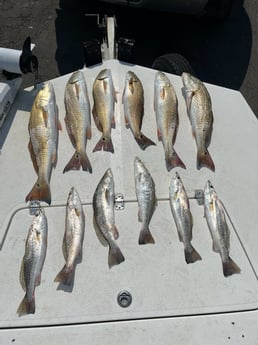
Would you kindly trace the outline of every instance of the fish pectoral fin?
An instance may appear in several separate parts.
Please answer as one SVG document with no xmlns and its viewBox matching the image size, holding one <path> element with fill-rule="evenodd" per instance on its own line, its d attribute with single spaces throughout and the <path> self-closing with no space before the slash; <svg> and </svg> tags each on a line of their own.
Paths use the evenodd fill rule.
<svg viewBox="0 0 258 345">
<path fill-rule="evenodd" d="M 165 89 L 163 86 L 160 90 L 160 97 L 163 101 L 165 99 L 166 95 Z"/>
<path fill-rule="evenodd" d="M 91 127 L 87 127 L 86 132 L 86 137 L 87 139 L 91 139 L 92 136 L 92 132 Z"/>
<path fill-rule="evenodd" d="M 119 238 L 119 232 L 115 224 L 112 228 L 112 233 L 115 239 L 115 240 Z"/>
<path fill-rule="evenodd" d="M 77 99 L 79 100 L 80 96 L 80 92 L 81 92 L 79 84 L 76 83 L 75 86 L 75 90 Z"/>
<path fill-rule="evenodd" d="M 157 128 L 157 136 L 159 141 L 162 141 L 162 134 L 160 128 Z"/>
<path fill-rule="evenodd" d="M 131 94 L 135 93 L 134 92 L 134 85 L 133 81 L 129 81 L 128 86 L 128 88 Z"/>
<path fill-rule="evenodd" d="M 188 111 L 190 111 L 191 105 L 192 100 L 195 93 L 194 91 L 191 92 L 186 94 L 187 98 L 186 99 L 186 103 Z"/>
<path fill-rule="evenodd" d="M 58 120 L 57 125 L 58 130 L 62 131 L 62 125 L 60 120 Z"/>
<path fill-rule="evenodd" d="M 216 243 L 217 242 L 213 241 L 212 246 L 212 250 L 217 253 L 219 253 L 220 252 L 219 247 Z"/>
<path fill-rule="evenodd" d="M 98 115 L 97 116 L 95 105 L 93 105 L 92 113 L 95 124 L 97 128 L 100 132 L 103 132 L 103 129 L 101 123 L 100 123 Z"/>
<path fill-rule="evenodd" d="M 47 110 L 43 108 L 42 111 L 43 116 L 45 125 L 46 128 L 48 124 L 48 121 L 49 115 Z"/>
<path fill-rule="evenodd" d="M 111 128 L 115 129 L 116 128 L 116 124 L 114 114 L 111 119 Z"/>
<path fill-rule="evenodd" d="M 40 272 L 36 278 L 35 282 L 35 286 L 39 286 L 41 283 L 41 274 Z"/>
</svg>

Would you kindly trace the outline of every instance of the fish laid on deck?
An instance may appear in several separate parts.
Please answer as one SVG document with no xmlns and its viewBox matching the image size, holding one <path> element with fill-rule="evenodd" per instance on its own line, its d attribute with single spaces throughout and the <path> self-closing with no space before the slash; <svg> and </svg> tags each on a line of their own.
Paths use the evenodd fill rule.
<svg viewBox="0 0 258 345">
<path fill-rule="evenodd" d="M 26 197 L 25 201 L 36 200 L 43 201 L 51 205 L 51 199 L 50 180 L 53 167 L 55 168 L 57 163 L 58 137 L 58 131 L 61 127 L 58 116 L 58 107 L 57 107 L 55 94 L 53 86 L 50 82 L 45 82 L 37 94 L 32 106 L 28 127 L 30 138 L 28 147 L 30 152 L 34 168 L 38 176 L 38 178 L 31 191 Z"/>
<path fill-rule="evenodd" d="M 82 166 L 82 170 L 92 172 L 92 167 L 86 152 L 87 139 L 91 139 L 91 123 L 90 104 L 86 81 L 82 71 L 78 70 L 73 73 L 66 84 L 64 100 L 66 113 L 65 118 L 66 128 L 72 144 L 75 149 L 75 152 L 72 157 L 63 170 L 64 173 L 70 170 L 79 170 Z"/>
<path fill-rule="evenodd" d="M 175 90 L 171 82 L 164 72 L 158 71 L 155 76 L 154 87 L 154 108 L 156 115 L 157 130 L 158 140 L 162 141 L 165 153 L 165 157 L 166 167 L 168 171 L 176 167 L 180 167 L 186 169 L 185 165 L 178 155 L 174 148 L 175 143 L 178 130 L 179 123 L 178 108 L 178 102 Z"/>
<path fill-rule="evenodd" d="M 223 206 L 211 182 L 208 180 L 206 183 L 204 190 L 204 212 L 205 216 L 212 239 L 213 243 L 213 251 L 220 254 L 222 262 L 224 276 L 227 277 L 233 274 L 240 273 L 240 269 L 236 263 L 232 260 L 229 254 L 230 246 L 230 234 L 225 215 Z"/>
<path fill-rule="evenodd" d="M 136 194 L 138 202 L 138 219 L 142 224 L 138 241 L 139 244 L 156 243 L 150 231 L 149 226 L 152 217 L 157 205 L 157 200 L 155 192 L 155 184 L 152 177 L 150 173 L 144 164 L 139 157 L 135 157 L 134 164 L 134 170 L 135 186 Z"/>
<path fill-rule="evenodd" d="M 213 128 L 213 117 L 212 104 L 210 96 L 208 91 L 204 83 L 197 78 L 188 73 L 184 72 L 182 75 L 182 79 L 184 87 L 184 96 L 185 96 L 188 113 L 189 118 L 191 123 L 193 135 L 195 139 L 197 147 L 197 169 L 199 170 L 203 167 L 209 168 L 210 170 L 215 171 L 215 166 L 210 154 L 208 150 L 211 140 Z"/>
<path fill-rule="evenodd" d="M 97 127 L 103 134 L 93 150 L 93 152 L 102 150 L 114 153 L 114 149 L 112 140 L 111 135 L 111 129 L 115 127 L 115 117 L 114 113 L 115 109 L 115 104 L 117 101 L 116 93 L 113 82 L 111 71 L 110 69 L 104 69 L 99 72 L 93 84 L 93 98 L 94 102 L 92 111 L 95 123 Z"/>
<path fill-rule="evenodd" d="M 188 197 L 185 188 L 181 179 L 177 171 L 171 179 L 169 190 L 169 197 L 170 205 L 172 213 L 176 226 L 179 238 L 180 241 L 184 243 L 184 248 L 185 260 L 187 264 L 195 262 L 202 259 L 200 255 L 192 245 L 191 243 L 192 239 L 192 235 L 193 219 L 192 214 L 190 210 L 190 206 Z"/>
<path fill-rule="evenodd" d="M 115 265 L 122 263 L 125 259 L 120 249 L 116 243 L 116 239 L 119 237 L 119 233 L 115 223 L 114 204 L 115 200 L 114 181 L 112 170 L 108 168 L 98 184 L 94 193 L 93 200 L 93 211 L 94 215 L 93 220 L 96 233 L 101 243 L 105 246 L 109 246 L 108 260 L 108 264 L 109 268 Z"/>
<path fill-rule="evenodd" d="M 157 145 L 153 141 L 144 135 L 141 130 L 144 113 L 144 90 L 141 82 L 134 72 L 130 71 L 126 73 L 124 89 L 122 99 L 122 101 L 124 108 L 125 124 L 127 128 L 130 128 L 133 134 L 136 141 L 142 150 L 144 150 L 151 145 Z"/>
<path fill-rule="evenodd" d="M 35 288 L 40 285 L 41 281 L 41 274 L 45 259 L 46 255 L 47 248 L 48 226 L 47 219 L 43 209 L 39 209 L 35 214 L 27 236 L 25 247 L 25 253 L 22 261 L 20 273 L 20 281 L 22 286 L 26 293 L 24 297 L 17 310 L 18 315 L 20 316 L 28 314 L 34 314 L 36 309 L 35 304 Z"/>
<path fill-rule="evenodd" d="M 81 261 L 82 257 L 82 248 L 84 236 L 85 226 L 85 216 L 83 208 L 80 197 L 75 187 L 72 187 L 69 193 L 66 206 L 65 231 L 63 239 L 63 254 L 66 262 L 63 268 L 57 275 L 54 282 L 59 282 L 66 285 L 71 285 L 73 280 L 76 264 Z"/>
</svg>

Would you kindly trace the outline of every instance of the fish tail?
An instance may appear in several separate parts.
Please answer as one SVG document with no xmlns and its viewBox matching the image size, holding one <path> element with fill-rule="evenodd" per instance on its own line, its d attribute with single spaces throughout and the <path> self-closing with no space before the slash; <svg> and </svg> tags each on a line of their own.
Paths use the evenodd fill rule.
<svg viewBox="0 0 258 345">
<path fill-rule="evenodd" d="M 109 268 L 110 268 L 115 265 L 117 265 L 123 262 L 125 259 L 119 247 L 114 243 L 110 246 L 109 250 L 108 259 L 108 264 Z"/>
<path fill-rule="evenodd" d="M 25 201 L 27 202 L 32 200 L 36 200 L 43 201 L 49 204 L 50 206 L 51 202 L 51 195 L 50 186 L 48 182 L 46 181 L 40 182 L 39 178 L 36 183 L 34 185 L 29 194 L 26 196 Z"/>
<path fill-rule="evenodd" d="M 19 306 L 17 310 L 18 315 L 20 316 L 28 314 L 34 314 L 35 312 L 35 297 L 33 296 L 34 297 L 30 300 L 28 299 L 26 295 L 25 295 Z"/>
<path fill-rule="evenodd" d="M 197 169 L 199 170 L 203 167 L 204 167 L 208 168 L 214 172 L 215 170 L 215 166 L 210 154 L 207 149 L 204 151 L 198 151 L 197 156 Z"/>
<path fill-rule="evenodd" d="M 227 260 L 222 263 L 223 265 L 223 273 L 225 277 L 227 277 L 231 275 L 240 273 L 241 270 L 237 264 L 229 257 L 228 256 L 228 260 Z"/>
<path fill-rule="evenodd" d="M 172 154 L 173 155 L 166 155 L 166 159 L 165 157 L 166 163 L 166 167 L 168 171 L 169 171 L 176 167 L 180 167 L 184 169 L 186 169 L 186 167 L 185 165 L 178 155 L 174 150 Z"/>
<path fill-rule="evenodd" d="M 77 150 L 65 167 L 63 171 L 63 173 L 64 173 L 71 170 L 80 170 L 80 167 L 82 167 L 82 170 L 85 171 L 90 171 L 88 172 L 92 173 L 92 167 L 87 155 L 85 154 L 87 153 L 80 154 Z"/>
<path fill-rule="evenodd" d="M 111 137 L 107 137 L 103 135 L 102 136 L 98 142 L 93 150 L 93 152 L 100 151 L 103 149 L 103 151 L 107 151 L 113 153 L 114 153 L 114 149 L 113 144 Z"/>
<path fill-rule="evenodd" d="M 195 261 L 202 260 L 201 256 L 200 255 L 192 245 L 187 248 L 185 248 L 184 252 L 185 256 L 185 260 L 187 264 L 197 262 Z"/>
<path fill-rule="evenodd" d="M 138 242 L 140 245 L 144 244 L 153 243 L 154 245 L 155 241 L 149 229 L 150 228 L 143 228 L 140 232 L 140 233 L 139 237 Z"/>
<path fill-rule="evenodd" d="M 140 133 L 140 135 L 135 137 L 135 139 L 138 144 L 142 150 L 144 150 L 148 147 L 152 145 L 156 145 L 152 140 L 147 137 L 142 133 Z"/>
<path fill-rule="evenodd" d="M 58 282 L 63 284 L 66 285 L 70 286 L 72 283 L 74 268 L 75 267 L 68 267 L 65 265 L 62 269 L 57 275 L 54 281 L 54 282 Z"/>
</svg>

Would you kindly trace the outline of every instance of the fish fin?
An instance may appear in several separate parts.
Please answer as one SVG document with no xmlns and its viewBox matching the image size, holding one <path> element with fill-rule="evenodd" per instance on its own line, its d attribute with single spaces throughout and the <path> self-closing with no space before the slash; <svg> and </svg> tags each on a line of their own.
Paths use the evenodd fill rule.
<svg viewBox="0 0 258 345">
<path fill-rule="evenodd" d="M 28 150 L 29 148 L 30 155 L 33 165 L 34 169 L 37 175 L 39 170 L 38 166 L 35 153 L 34 152 L 31 140 L 30 139 L 28 146 Z"/>
<path fill-rule="evenodd" d="M 77 100 L 79 100 L 80 96 L 80 88 L 79 84 L 75 83 L 75 89 Z"/>
<path fill-rule="evenodd" d="M 203 151 L 205 152 L 199 150 L 197 153 L 197 169 L 199 170 L 203 167 L 204 167 L 208 168 L 214 172 L 215 172 L 215 166 L 213 161 L 208 151 L 209 150 Z"/>
<path fill-rule="evenodd" d="M 157 136 L 159 141 L 162 141 L 162 134 L 159 128 L 157 128 Z"/>
<path fill-rule="evenodd" d="M 114 243 L 112 243 L 109 248 L 108 260 L 108 264 L 109 268 L 110 268 L 115 265 L 117 265 L 125 261 L 125 259 L 119 247 Z"/>
<path fill-rule="evenodd" d="M 51 159 L 52 166 L 55 168 L 57 163 L 57 151 L 56 151 L 54 152 L 53 153 Z"/>
<path fill-rule="evenodd" d="M 93 152 L 100 151 L 103 149 L 103 151 L 107 151 L 113 153 L 114 153 L 114 149 L 113 144 L 111 137 L 108 138 L 103 135 L 102 135 L 100 139 L 97 143 L 94 149 L 93 148 Z"/>
<path fill-rule="evenodd" d="M 187 92 L 186 97 L 187 95 L 186 99 L 186 103 L 188 111 L 190 112 L 190 110 L 192 99 L 195 93 L 194 91 L 190 92 L 191 93 Z"/>
<path fill-rule="evenodd" d="M 50 185 L 45 180 L 42 184 L 39 180 L 37 180 L 29 194 L 26 196 L 25 201 L 27 202 L 32 200 L 36 200 L 43 201 L 49 204 L 50 206 L 51 202 L 51 196 Z"/>
<path fill-rule="evenodd" d="M 142 223 L 142 212 L 140 207 L 138 210 L 138 221 Z"/>
<path fill-rule="evenodd" d="M 35 286 L 39 286 L 41 283 L 41 273 L 39 273 L 39 274 L 36 278 L 35 282 Z"/>
<path fill-rule="evenodd" d="M 156 145 L 152 140 L 147 137 L 142 133 L 137 137 L 135 137 L 135 139 L 138 144 L 142 150 L 144 150 L 148 147 L 152 145 Z"/>
<path fill-rule="evenodd" d="M 87 126 L 86 133 L 86 137 L 87 139 L 91 139 L 92 135 L 92 131 L 90 125 L 88 128 Z"/>
<path fill-rule="evenodd" d="M 17 310 L 18 315 L 21 316 L 28 314 L 34 314 L 35 312 L 35 297 L 33 296 L 32 300 L 28 300 L 27 296 L 25 295 L 19 306 Z"/>
<path fill-rule="evenodd" d="M 213 240 L 212 245 L 212 249 L 215 253 L 219 253 L 220 251 L 219 247 Z"/>
<path fill-rule="evenodd" d="M 116 127 L 115 119 L 114 114 L 111 119 L 111 128 L 115 129 Z"/>
<path fill-rule="evenodd" d="M 184 252 L 185 256 L 185 260 L 187 264 L 192 263 L 196 262 L 194 261 L 202 260 L 201 256 L 200 255 L 195 249 L 192 245 L 190 246 L 186 248 L 185 248 Z"/>
<path fill-rule="evenodd" d="M 146 229 L 142 229 L 139 236 L 138 244 L 142 245 L 145 244 L 153 243 L 154 245 L 155 241 L 149 229 L 147 227 Z"/>
<path fill-rule="evenodd" d="M 83 171 L 90 171 L 88 172 L 92 173 L 92 167 L 87 155 L 86 154 L 80 154 L 77 150 L 65 167 L 63 171 L 63 173 L 64 173 L 71 170 L 80 170 L 81 166 Z"/>
<path fill-rule="evenodd" d="M 62 131 L 62 125 L 60 120 L 57 121 L 57 126 L 58 130 Z"/>
<path fill-rule="evenodd" d="M 45 127 L 47 127 L 48 120 L 49 116 L 48 111 L 43 108 L 42 111 L 44 122 L 45 123 Z"/>
<path fill-rule="evenodd" d="M 20 283 L 24 291 L 26 291 L 26 287 L 24 273 L 24 259 L 23 259 L 21 264 L 20 273 L 20 277 L 19 275 L 20 281 Z"/>
<path fill-rule="evenodd" d="M 73 280 L 74 270 L 75 266 L 68 267 L 65 265 L 60 272 L 59 272 L 54 280 L 54 282 L 58 282 L 63 284 L 66 285 L 71 286 Z"/>
<path fill-rule="evenodd" d="M 125 115 L 124 117 L 125 119 L 125 126 L 127 129 L 130 128 L 130 124 L 129 121 L 128 116 Z"/>
<path fill-rule="evenodd" d="M 112 233 L 115 239 L 118 239 L 119 237 L 119 232 L 115 224 L 112 229 Z"/>
<path fill-rule="evenodd" d="M 160 92 L 160 97 L 163 101 L 164 100 L 166 95 L 166 91 L 164 87 L 161 87 Z"/>
<path fill-rule="evenodd" d="M 223 273 L 225 277 L 227 277 L 231 275 L 240 273 L 241 271 L 241 270 L 237 264 L 229 257 L 227 258 L 229 259 L 222 263 L 223 267 Z"/>
<path fill-rule="evenodd" d="M 167 170 L 169 171 L 176 167 L 180 167 L 184 169 L 186 169 L 186 167 L 185 165 L 178 155 L 174 149 L 172 153 L 172 154 L 168 156 L 168 155 L 165 157 L 166 165 Z"/>
</svg>

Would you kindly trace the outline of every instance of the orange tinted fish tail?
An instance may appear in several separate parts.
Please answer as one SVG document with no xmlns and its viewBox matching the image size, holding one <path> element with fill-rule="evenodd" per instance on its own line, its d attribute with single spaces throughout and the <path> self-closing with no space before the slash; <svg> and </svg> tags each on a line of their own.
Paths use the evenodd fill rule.
<svg viewBox="0 0 258 345">
<path fill-rule="evenodd" d="M 44 201 L 50 205 L 51 203 L 51 196 L 50 185 L 46 182 L 42 182 L 42 183 L 38 180 L 34 185 L 32 189 L 25 199 L 26 202 L 34 200 Z"/>
<path fill-rule="evenodd" d="M 92 173 L 92 167 L 90 162 L 86 154 L 80 154 L 80 153 L 76 151 L 68 163 L 65 167 L 63 171 L 63 173 L 64 173 L 71 170 L 80 170 L 81 166 L 83 171 L 90 171 L 88 172 Z"/>
<path fill-rule="evenodd" d="M 165 161 L 166 159 L 166 167 L 168 171 L 169 171 L 176 167 L 180 167 L 184 169 L 186 169 L 186 167 L 182 160 L 180 158 L 174 150 L 171 156 L 166 156 Z"/>
<path fill-rule="evenodd" d="M 142 150 L 144 150 L 148 147 L 152 145 L 156 145 L 152 140 L 147 137 L 142 133 L 138 136 L 134 138 Z"/>
<path fill-rule="evenodd" d="M 100 140 L 98 142 L 92 152 L 101 151 L 101 150 L 109 152 L 114 153 L 114 149 L 111 137 L 107 138 L 109 137 L 102 136 Z"/>
<path fill-rule="evenodd" d="M 35 312 L 35 297 L 33 296 L 32 300 L 28 300 L 28 299 L 25 294 L 25 296 L 19 306 L 17 310 L 18 315 L 20 316 L 28 314 L 34 314 Z"/>
<path fill-rule="evenodd" d="M 117 265 L 125 261 L 125 259 L 120 249 L 117 245 L 112 244 L 110 247 L 108 257 L 108 264 L 109 268 L 110 268 L 115 265 Z"/>
<path fill-rule="evenodd" d="M 204 167 L 208 168 L 214 172 L 215 170 L 215 166 L 213 161 L 208 150 L 204 151 L 198 151 L 197 156 L 197 169 L 199 170 L 203 167 Z"/>
</svg>

